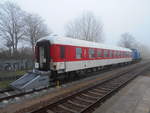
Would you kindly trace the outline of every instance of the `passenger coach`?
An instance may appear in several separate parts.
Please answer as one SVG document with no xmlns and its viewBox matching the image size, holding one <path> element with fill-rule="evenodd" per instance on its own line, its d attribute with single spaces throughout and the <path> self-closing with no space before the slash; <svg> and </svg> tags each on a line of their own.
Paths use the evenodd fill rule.
<svg viewBox="0 0 150 113">
<path fill-rule="evenodd" d="M 37 41 L 35 49 L 35 57 L 36 61 L 35 66 L 36 69 L 42 71 L 49 71 L 57 73 L 61 73 L 75 71 L 89 69 L 93 68 L 97 68 L 109 65 L 117 64 L 122 63 L 127 63 L 131 61 L 132 61 L 132 52 L 130 49 L 118 47 L 97 43 L 81 40 L 74 39 L 65 37 L 53 36 L 48 36 Z"/>
</svg>

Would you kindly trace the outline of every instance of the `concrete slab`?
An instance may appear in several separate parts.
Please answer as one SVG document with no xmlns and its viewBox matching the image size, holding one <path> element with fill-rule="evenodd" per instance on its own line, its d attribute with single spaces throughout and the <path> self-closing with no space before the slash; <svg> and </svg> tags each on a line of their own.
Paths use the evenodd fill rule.
<svg viewBox="0 0 150 113">
<path fill-rule="evenodd" d="M 122 89 L 109 99 L 103 103 L 100 107 L 93 112 L 94 113 L 150 113 L 150 77 L 144 76 L 140 76 L 138 77 Z"/>
</svg>

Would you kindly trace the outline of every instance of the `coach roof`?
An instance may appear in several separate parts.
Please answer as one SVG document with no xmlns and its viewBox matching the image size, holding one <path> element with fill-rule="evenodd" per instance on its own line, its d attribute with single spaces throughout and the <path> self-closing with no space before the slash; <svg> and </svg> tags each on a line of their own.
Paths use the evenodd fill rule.
<svg viewBox="0 0 150 113">
<path fill-rule="evenodd" d="M 112 46 L 100 43 L 92 42 L 83 40 L 75 39 L 68 37 L 52 36 L 54 35 L 50 36 L 52 35 L 45 37 L 38 40 L 37 42 L 44 41 L 42 40 L 46 40 L 50 41 L 51 44 L 55 44 L 70 45 L 74 46 L 87 47 L 98 48 L 107 49 L 114 50 L 127 51 L 132 52 L 130 49 L 126 48 L 119 47 L 115 46 Z"/>
</svg>

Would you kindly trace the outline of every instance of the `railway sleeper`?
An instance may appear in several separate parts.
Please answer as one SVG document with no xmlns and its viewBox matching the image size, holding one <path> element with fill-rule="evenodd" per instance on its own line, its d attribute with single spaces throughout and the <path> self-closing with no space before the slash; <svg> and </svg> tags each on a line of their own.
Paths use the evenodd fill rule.
<svg viewBox="0 0 150 113">
<path fill-rule="evenodd" d="M 89 98 L 94 99 L 96 99 L 97 101 L 98 97 L 94 97 L 94 96 L 83 93 L 80 95 L 82 95 Z"/>
<path fill-rule="evenodd" d="M 47 113 L 54 113 L 54 112 L 48 109 L 46 112 Z"/>
<path fill-rule="evenodd" d="M 59 107 L 69 112 L 73 113 L 77 113 L 77 111 L 73 109 L 71 109 L 63 105 L 58 105 Z M 65 112 L 64 111 L 64 113 L 65 113 Z"/>
<path fill-rule="evenodd" d="M 96 91 L 87 91 L 90 93 L 94 94 L 98 96 L 102 96 L 104 94 L 99 93 Z"/>
<path fill-rule="evenodd" d="M 84 105 L 78 102 L 78 104 L 76 101 L 68 100 L 68 102 L 77 106 L 84 107 L 85 107 L 88 105 Z"/>
<path fill-rule="evenodd" d="M 95 103 L 94 102 L 93 100 L 89 100 L 82 98 L 78 96 L 76 98 L 85 102 L 93 104 L 91 103 Z"/>
<path fill-rule="evenodd" d="M 111 86 L 108 85 L 107 86 L 103 86 L 103 88 L 109 89 L 112 90 L 118 87 L 119 86 L 113 86 L 109 85 Z"/>
<path fill-rule="evenodd" d="M 100 94 L 96 94 L 92 92 L 88 91 L 87 94 L 92 96 L 95 97 L 100 96 Z"/>
<path fill-rule="evenodd" d="M 63 105 L 68 108 L 73 109 L 77 111 L 79 111 L 85 107 L 83 107 L 75 104 L 69 103 L 67 100 L 66 102 L 61 105 Z"/>
<path fill-rule="evenodd" d="M 94 89 L 93 90 L 103 95 L 104 94 L 108 92 L 109 91 L 104 90 L 106 91 L 96 88 Z"/>
<path fill-rule="evenodd" d="M 76 113 L 76 111 L 71 110 L 62 105 L 60 105 L 53 107 L 48 109 L 52 111 L 54 112 L 52 113 Z M 43 113 L 47 113 L 45 112 L 40 112 Z"/>
<path fill-rule="evenodd" d="M 92 103 L 90 102 L 88 102 L 84 100 L 79 99 L 75 97 L 76 98 L 71 99 L 73 102 L 78 103 L 79 103 L 86 106 Z"/>
<path fill-rule="evenodd" d="M 100 87 L 97 88 L 106 92 L 113 90 L 109 88 L 105 88 L 100 86 Z"/>
</svg>

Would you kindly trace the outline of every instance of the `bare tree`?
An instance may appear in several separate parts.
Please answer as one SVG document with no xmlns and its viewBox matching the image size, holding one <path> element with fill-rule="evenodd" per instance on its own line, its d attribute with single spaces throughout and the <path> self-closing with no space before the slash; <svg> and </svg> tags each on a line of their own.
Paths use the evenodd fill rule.
<svg viewBox="0 0 150 113">
<path fill-rule="evenodd" d="M 101 41 L 102 43 L 103 39 L 103 35 L 102 37 L 103 30 L 103 26 L 99 20 L 95 17 L 93 13 L 89 12 L 88 12 L 86 13 L 85 13 L 78 18 L 71 22 L 66 25 L 66 36 L 79 39 L 91 41 L 95 42 L 99 42 Z"/>
<path fill-rule="evenodd" d="M 137 41 L 135 39 L 132 35 L 128 33 L 125 33 L 121 35 L 121 39 L 118 44 L 120 46 L 132 49 L 133 47 L 133 49 L 137 49 L 140 53 L 142 58 L 144 59 L 148 59 L 150 55 L 150 50 L 148 46 L 144 45 Z"/>
<path fill-rule="evenodd" d="M 27 14 L 24 20 L 26 26 L 25 29 L 26 40 L 29 41 L 32 47 L 32 51 L 34 51 L 34 46 L 37 40 L 48 35 L 52 33 L 50 29 L 49 31 L 47 27 L 44 23 L 44 22 L 40 16 L 33 14 Z"/>
<path fill-rule="evenodd" d="M 137 48 L 137 43 L 135 39 L 132 35 L 128 33 L 125 33 L 121 35 L 121 38 L 119 42 L 118 41 L 118 45 L 123 47 L 130 48 Z"/>
<path fill-rule="evenodd" d="M 24 25 L 22 21 L 24 17 L 25 12 L 21 10 L 19 6 L 17 4 L 10 2 L 6 2 L 2 4 L 0 4 L 0 36 L 6 41 L 6 45 L 8 45 L 11 50 L 12 47 L 12 51 L 13 53 L 17 52 L 18 42 L 23 38 L 24 34 Z"/>
<path fill-rule="evenodd" d="M 7 40 L 5 44 L 4 45 L 10 50 L 8 51 L 10 56 L 12 56 L 12 41 L 11 40 Z"/>
<path fill-rule="evenodd" d="M 142 59 L 150 59 L 149 55 L 150 57 L 150 48 L 148 46 L 144 45 L 141 44 L 141 46 L 140 44 L 138 49 L 140 50 Z"/>
</svg>

